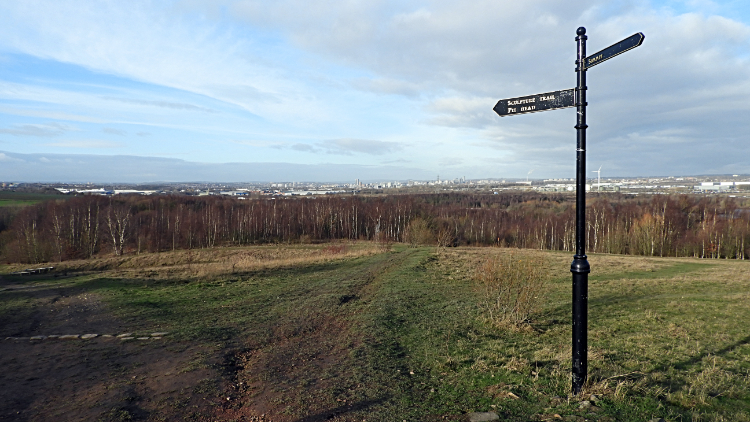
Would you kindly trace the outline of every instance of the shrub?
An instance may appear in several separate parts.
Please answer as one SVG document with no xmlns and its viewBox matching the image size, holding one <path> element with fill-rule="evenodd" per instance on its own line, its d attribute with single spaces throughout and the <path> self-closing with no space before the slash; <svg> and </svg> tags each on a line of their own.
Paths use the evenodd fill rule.
<svg viewBox="0 0 750 422">
<path fill-rule="evenodd" d="M 410 221 L 405 231 L 404 237 L 404 241 L 413 247 L 417 247 L 421 245 L 427 245 L 434 244 L 436 239 L 435 234 L 426 220 L 417 217 Z"/>
<path fill-rule="evenodd" d="M 499 325 L 511 324 L 518 325 L 529 321 L 530 317 L 537 311 L 543 302 L 547 291 L 548 275 L 545 270 L 546 266 L 541 257 L 520 257 L 510 254 L 490 258 L 478 267 L 474 275 L 477 290 L 481 299 L 481 304 L 487 318 L 491 323 Z"/>
</svg>

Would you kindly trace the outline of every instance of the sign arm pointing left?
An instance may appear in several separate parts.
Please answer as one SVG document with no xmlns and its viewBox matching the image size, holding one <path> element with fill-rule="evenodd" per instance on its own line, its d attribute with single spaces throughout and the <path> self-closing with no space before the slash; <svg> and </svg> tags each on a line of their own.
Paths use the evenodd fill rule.
<svg viewBox="0 0 750 422">
<path fill-rule="evenodd" d="M 575 102 L 574 89 L 567 89 L 539 94 L 505 99 L 499 101 L 493 109 L 500 117 L 519 114 L 524 114 L 563 108 L 573 107 Z"/>
</svg>

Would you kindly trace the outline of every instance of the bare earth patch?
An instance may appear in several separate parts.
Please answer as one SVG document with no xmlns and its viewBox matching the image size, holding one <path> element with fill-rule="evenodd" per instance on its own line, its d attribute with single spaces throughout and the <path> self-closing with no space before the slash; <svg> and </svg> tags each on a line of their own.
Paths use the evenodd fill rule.
<svg viewBox="0 0 750 422">
<path fill-rule="evenodd" d="M 168 338 L 124 341 L 115 336 L 128 329 L 109 314 L 106 305 L 94 294 L 43 283 L 30 286 L 10 283 L 0 279 L 5 295 L 25 294 L 28 304 L 26 313 L 15 317 L 6 315 L 0 323 L 0 382 L 3 398 L 0 402 L 0 420 L 15 421 L 47 421 L 54 420 L 77 421 L 106 420 L 185 420 L 181 415 L 193 414 L 197 417 L 211 411 L 209 402 L 194 387 L 203 385 L 210 394 L 212 385 L 216 383 L 217 372 L 204 362 L 196 366 L 196 360 L 202 356 L 199 349 L 172 342 Z M 35 336 L 88 334 L 101 334 L 91 339 L 70 339 L 50 338 L 31 340 Z M 6 337 L 21 338 L 14 341 Z"/>
</svg>

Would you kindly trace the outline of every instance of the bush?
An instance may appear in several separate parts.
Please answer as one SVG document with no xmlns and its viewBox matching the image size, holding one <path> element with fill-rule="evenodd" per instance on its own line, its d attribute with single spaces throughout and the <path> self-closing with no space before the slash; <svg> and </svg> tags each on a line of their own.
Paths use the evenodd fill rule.
<svg viewBox="0 0 750 422">
<path fill-rule="evenodd" d="M 548 275 L 544 269 L 547 267 L 540 257 L 520 257 L 510 254 L 497 257 L 491 257 L 476 270 L 474 277 L 476 288 L 481 298 L 481 305 L 485 312 L 488 320 L 492 323 L 498 325 L 514 324 L 519 325 L 529 321 L 531 316 L 538 310 L 543 302 L 547 291 Z"/>
<path fill-rule="evenodd" d="M 406 228 L 404 236 L 404 241 L 413 247 L 417 247 L 421 245 L 431 245 L 435 243 L 436 239 L 435 234 L 426 220 L 417 217 L 411 220 Z"/>
</svg>

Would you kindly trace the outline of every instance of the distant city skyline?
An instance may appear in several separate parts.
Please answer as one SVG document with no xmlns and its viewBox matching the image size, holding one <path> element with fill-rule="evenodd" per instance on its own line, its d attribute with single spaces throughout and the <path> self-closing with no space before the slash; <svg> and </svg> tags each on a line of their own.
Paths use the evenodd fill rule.
<svg viewBox="0 0 750 422">
<path fill-rule="evenodd" d="M 30 0 L 0 4 L 0 180 L 35 182 L 84 182 L 276 181 L 430 180 L 434 178 L 526 178 L 533 168 L 535 179 L 575 177 L 575 112 L 573 108 L 501 119 L 492 110 L 496 100 L 574 87 L 575 29 L 587 27 L 589 54 L 640 31 L 647 37 L 641 47 L 588 71 L 588 167 L 607 177 L 750 173 L 750 103 L 750 5 L 743 1 L 635 0 L 621 2 L 548 0 L 536 2 L 480 0 L 467 4 L 435 1 L 314 3 L 298 0 L 154 1 L 111 2 Z"/>
</svg>

